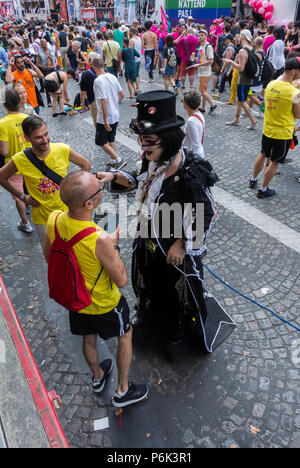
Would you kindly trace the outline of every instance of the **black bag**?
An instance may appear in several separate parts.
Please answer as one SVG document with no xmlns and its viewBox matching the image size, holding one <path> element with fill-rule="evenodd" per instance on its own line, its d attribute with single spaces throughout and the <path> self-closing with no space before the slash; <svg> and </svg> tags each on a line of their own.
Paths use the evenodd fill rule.
<svg viewBox="0 0 300 468">
<path fill-rule="evenodd" d="M 274 72 L 274 68 L 271 62 L 266 58 L 264 62 L 264 64 L 262 72 L 262 79 L 263 87 L 265 88 L 269 82 L 273 80 Z"/>
<path fill-rule="evenodd" d="M 35 86 L 35 90 L 38 103 L 38 106 L 41 107 L 45 107 L 43 99 L 36 85 Z"/>
<path fill-rule="evenodd" d="M 36 156 L 31 148 L 27 148 L 29 149 L 24 150 L 24 153 L 31 163 L 44 175 L 58 185 L 60 185 L 63 179 L 63 177 L 62 177 L 53 171 L 41 160 Z"/>
<path fill-rule="evenodd" d="M 261 63 L 259 57 L 258 57 L 253 49 L 251 50 L 245 47 L 244 50 L 246 50 L 248 55 L 248 59 L 245 66 L 244 71 L 245 75 L 250 79 L 254 79 L 254 78 L 259 76 L 261 67 Z"/>
<path fill-rule="evenodd" d="M 112 63 L 113 67 L 119 69 L 120 65 L 120 63 L 117 59 L 113 58 L 113 55 L 110 48 L 109 43 L 110 42 L 106 41 L 110 52 L 112 56 Z"/>
</svg>

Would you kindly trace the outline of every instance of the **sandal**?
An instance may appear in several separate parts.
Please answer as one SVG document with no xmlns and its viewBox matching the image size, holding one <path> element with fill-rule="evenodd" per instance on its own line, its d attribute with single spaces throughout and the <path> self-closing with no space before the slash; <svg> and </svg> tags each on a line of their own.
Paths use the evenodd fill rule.
<svg viewBox="0 0 300 468">
<path fill-rule="evenodd" d="M 233 122 L 226 122 L 225 125 L 228 126 L 240 126 L 240 123 L 235 121 L 231 121 Z"/>
</svg>

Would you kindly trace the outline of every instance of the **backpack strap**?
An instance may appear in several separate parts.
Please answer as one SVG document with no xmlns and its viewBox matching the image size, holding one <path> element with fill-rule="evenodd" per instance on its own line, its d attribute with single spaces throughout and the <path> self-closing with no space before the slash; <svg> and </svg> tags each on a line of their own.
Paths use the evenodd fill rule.
<svg viewBox="0 0 300 468">
<path fill-rule="evenodd" d="M 60 185 L 60 184 L 63 179 L 60 175 L 51 170 L 45 163 L 44 161 L 39 159 L 34 153 L 32 149 L 33 148 L 28 148 L 23 151 L 25 155 L 32 164 L 44 175 L 58 185 Z"/>
<path fill-rule="evenodd" d="M 202 123 L 203 127 L 202 142 L 201 142 L 203 146 L 204 138 L 204 122 L 200 116 L 197 114 L 195 113 L 191 115 L 191 117 L 195 117 L 196 118 Z"/>
<path fill-rule="evenodd" d="M 72 247 L 76 244 L 82 240 L 86 237 L 96 232 L 97 230 L 96 228 L 90 227 L 88 228 L 86 228 L 79 232 L 68 241 L 69 246 Z M 57 226 L 57 222 L 58 218 L 62 213 L 58 213 L 55 220 L 55 237 L 56 239 L 60 238 L 60 235 Z"/>
<path fill-rule="evenodd" d="M 90 227 L 84 229 L 78 233 L 71 239 L 68 242 L 68 244 L 72 247 L 76 244 L 82 240 L 86 237 L 96 232 L 98 230 L 95 228 Z"/>
</svg>

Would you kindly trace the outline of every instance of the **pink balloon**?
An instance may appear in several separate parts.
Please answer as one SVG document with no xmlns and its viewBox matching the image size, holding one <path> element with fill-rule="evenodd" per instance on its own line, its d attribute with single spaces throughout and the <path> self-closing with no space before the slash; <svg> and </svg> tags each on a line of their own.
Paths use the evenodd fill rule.
<svg viewBox="0 0 300 468">
<path fill-rule="evenodd" d="M 268 0 L 264 0 L 262 4 L 262 7 L 265 8 L 269 5 L 269 1 Z"/>
<path fill-rule="evenodd" d="M 272 17 L 272 13 L 270 12 L 265 12 L 265 15 L 264 16 L 267 21 L 271 21 Z"/>
<path fill-rule="evenodd" d="M 250 0 L 248 4 L 249 4 L 250 7 L 254 6 L 253 5 L 253 0 Z"/>
<path fill-rule="evenodd" d="M 260 9 L 259 7 L 258 13 L 261 15 L 263 15 L 265 11 L 265 10 L 262 6 Z"/>
<path fill-rule="evenodd" d="M 262 1 L 258 1 L 256 4 L 256 8 L 259 9 L 262 7 Z"/>
<path fill-rule="evenodd" d="M 258 9 L 256 8 L 254 8 L 254 11 L 257 15 L 258 13 Z"/>
<path fill-rule="evenodd" d="M 269 12 L 273 12 L 274 10 L 274 5 L 273 4 L 269 4 L 266 8 L 266 11 Z"/>
<path fill-rule="evenodd" d="M 256 8 L 257 2 L 260 0 L 253 0 L 252 4 L 253 8 Z"/>
</svg>

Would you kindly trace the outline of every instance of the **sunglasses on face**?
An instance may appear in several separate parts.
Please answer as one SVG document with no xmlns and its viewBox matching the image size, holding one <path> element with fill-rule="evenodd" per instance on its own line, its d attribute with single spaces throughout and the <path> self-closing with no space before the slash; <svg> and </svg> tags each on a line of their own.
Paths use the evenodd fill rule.
<svg viewBox="0 0 300 468">
<path fill-rule="evenodd" d="M 83 205 L 84 208 L 85 204 L 85 203 L 97 195 L 101 192 L 103 191 L 103 187 L 99 188 L 96 192 L 86 199 Z"/>
<path fill-rule="evenodd" d="M 140 138 L 139 137 L 139 141 L 142 147 L 148 147 L 157 146 L 159 143 L 159 139 L 157 138 L 158 139 L 153 139 L 143 140 Z"/>
</svg>

